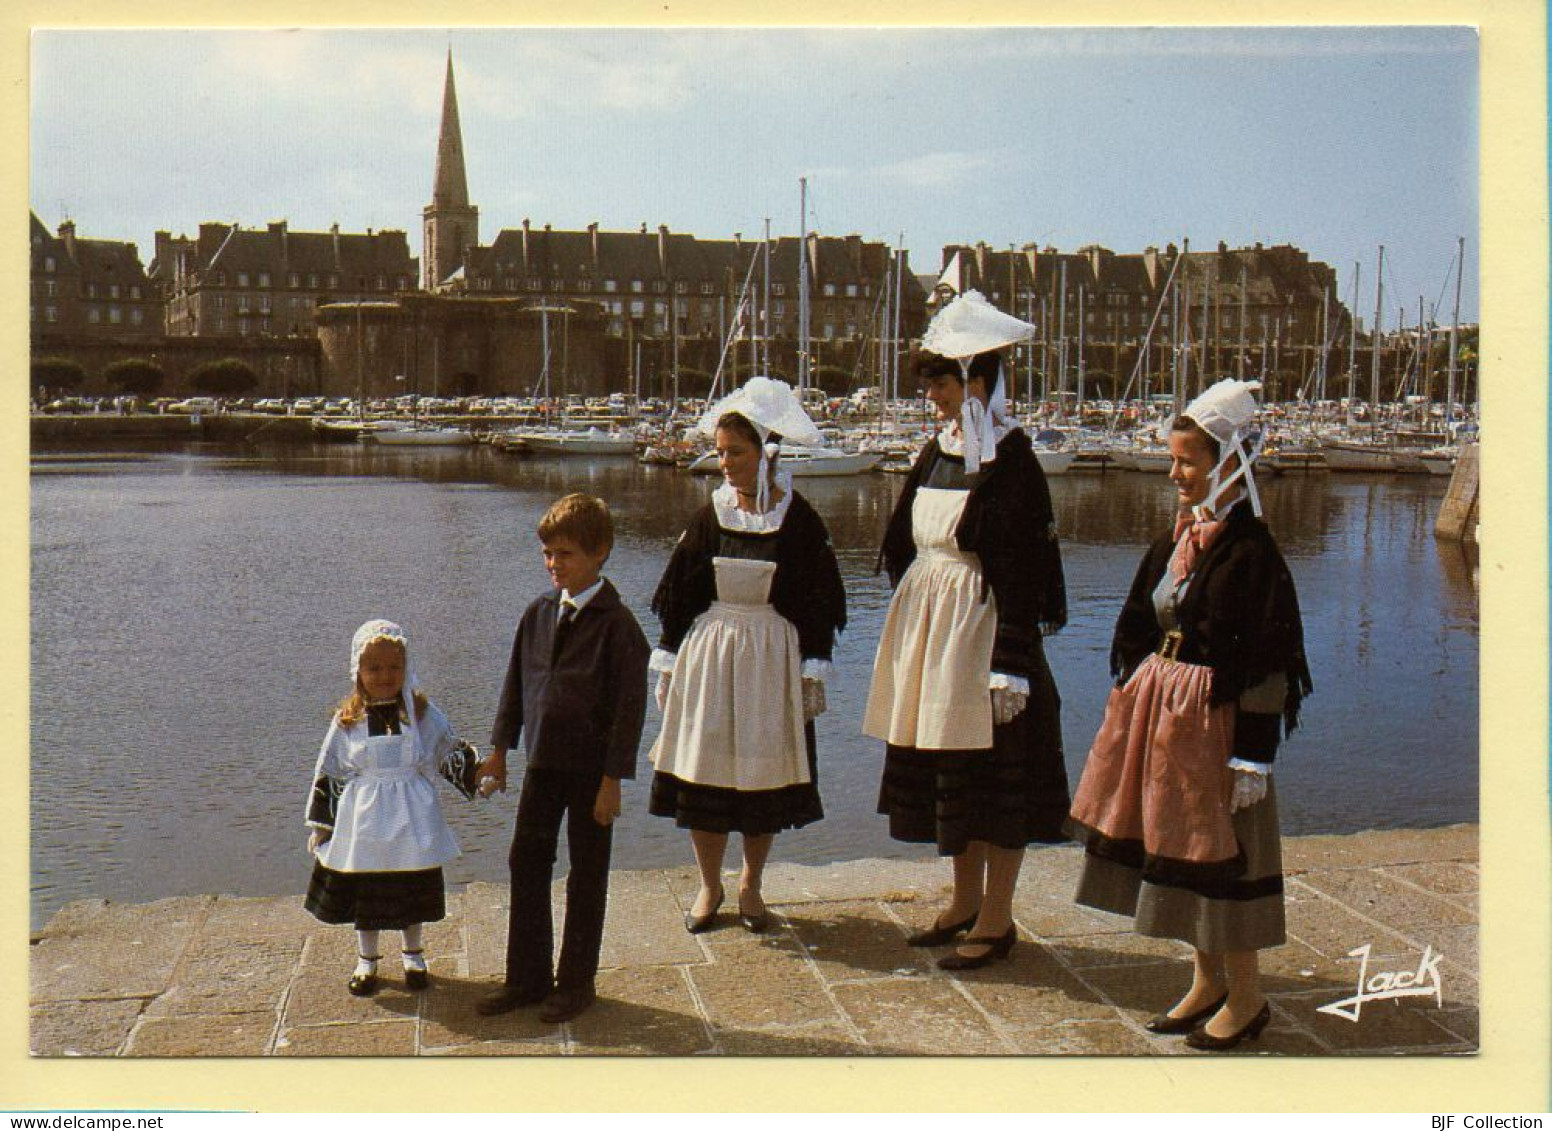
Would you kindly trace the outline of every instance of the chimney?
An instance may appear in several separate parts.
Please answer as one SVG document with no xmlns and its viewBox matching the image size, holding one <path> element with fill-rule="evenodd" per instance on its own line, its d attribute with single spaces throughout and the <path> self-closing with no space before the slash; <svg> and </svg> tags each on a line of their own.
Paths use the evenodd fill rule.
<svg viewBox="0 0 1552 1131">
<path fill-rule="evenodd" d="M 530 222 L 529 218 L 525 217 L 522 222 L 522 249 L 524 273 L 528 271 L 530 252 L 529 235 L 530 237 Z"/>
<path fill-rule="evenodd" d="M 331 239 L 333 255 L 333 260 L 336 267 L 342 267 L 341 244 L 341 240 L 338 222 L 334 222 L 330 228 Z"/>
<path fill-rule="evenodd" d="M 74 260 L 76 252 L 76 229 L 73 220 L 65 220 L 58 225 L 58 237 L 64 242 L 68 256 Z"/>
<path fill-rule="evenodd" d="M 859 280 L 863 276 L 862 259 L 862 243 L 860 235 L 853 234 L 845 237 L 845 243 L 854 273 Z"/>
<path fill-rule="evenodd" d="M 666 278 L 669 274 L 668 255 L 669 230 L 667 225 L 659 224 L 658 229 L 658 252 L 660 271 Z"/>
<path fill-rule="evenodd" d="M 975 261 L 977 276 L 977 285 L 983 288 L 987 287 L 988 274 L 987 257 L 988 247 L 984 241 L 979 241 L 975 248 Z"/>
<path fill-rule="evenodd" d="M 590 239 L 592 262 L 595 269 L 599 269 L 600 261 L 598 223 L 596 221 L 590 223 L 587 228 Z"/>
<path fill-rule="evenodd" d="M 1221 240 L 1217 244 L 1218 254 L 1221 255 L 1226 255 L 1228 250 L 1225 241 Z"/>
<path fill-rule="evenodd" d="M 1165 252 L 1166 258 L 1171 259 L 1177 258 L 1179 254 L 1179 249 L 1175 243 L 1171 242 L 1166 246 Z"/>
<path fill-rule="evenodd" d="M 1149 245 L 1142 254 L 1143 264 L 1150 283 L 1154 287 L 1158 286 L 1159 265 L 1157 248 Z"/>
<path fill-rule="evenodd" d="M 278 236 L 279 250 L 279 256 L 282 261 L 288 261 L 288 227 L 286 221 L 268 223 L 268 229 L 272 236 Z"/>
</svg>

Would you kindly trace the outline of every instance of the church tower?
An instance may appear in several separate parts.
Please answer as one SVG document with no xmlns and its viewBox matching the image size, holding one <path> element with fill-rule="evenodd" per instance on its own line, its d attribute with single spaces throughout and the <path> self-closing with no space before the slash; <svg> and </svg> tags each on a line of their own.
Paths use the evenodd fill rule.
<svg viewBox="0 0 1552 1131">
<path fill-rule="evenodd" d="M 478 244 L 478 210 L 470 205 L 468 193 L 451 54 L 449 47 L 432 198 L 432 202 L 423 211 L 423 244 L 422 253 L 423 287 L 433 291 L 463 264 L 466 250 Z"/>
</svg>

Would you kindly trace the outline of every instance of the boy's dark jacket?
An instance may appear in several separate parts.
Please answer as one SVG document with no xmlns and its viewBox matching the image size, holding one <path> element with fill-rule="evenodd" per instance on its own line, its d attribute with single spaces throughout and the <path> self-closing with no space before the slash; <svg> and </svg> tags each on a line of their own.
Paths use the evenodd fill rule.
<svg viewBox="0 0 1552 1131">
<path fill-rule="evenodd" d="M 556 590 L 537 599 L 526 609 L 517 629 L 492 736 L 492 747 L 499 752 L 512 748 L 521 733 L 530 766 L 579 773 L 598 773 L 618 779 L 633 779 L 646 708 L 646 676 L 650 647 L 635 619 L 608 580 L 556 638 L 560 604 Z"/>
</svg>

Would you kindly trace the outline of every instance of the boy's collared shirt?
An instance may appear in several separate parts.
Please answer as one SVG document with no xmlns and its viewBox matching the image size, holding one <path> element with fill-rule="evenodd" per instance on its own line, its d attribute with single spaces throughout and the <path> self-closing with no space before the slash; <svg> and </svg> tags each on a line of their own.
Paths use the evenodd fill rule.
<svg viewBox="0 0 1552 1131">
<path fill-rule="evenodd" d="M 529 605 L 518 625 L 492 737 L 492 746 L 501 752 L 513 747 L 521 735 L 530 766 L 627 778 L 634 777 L 637 750 L 645 718 L 647 658 L 651 650 L 639 626 L 612 585 L 602 578 L 571 600 L 578 607 L 561 640 L 557 641 L 564 592 L 552 590 Z"/>
</svg>

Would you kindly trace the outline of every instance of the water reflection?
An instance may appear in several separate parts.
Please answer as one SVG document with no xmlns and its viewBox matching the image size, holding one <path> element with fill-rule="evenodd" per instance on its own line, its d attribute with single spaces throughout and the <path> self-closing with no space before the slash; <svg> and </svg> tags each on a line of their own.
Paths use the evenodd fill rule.
<svg viewBox="0 0 1552 1131">
<path fill-rule="evenodd" d="M 420 451 L 318 446 L 268 452 L 193 444 L 176 452 L 53 452 L 35 456 L 32 489 L 33 915 L 88 895 L 133 901 L 190 892 L 288 893 L 303 890 L 307 869 L 300 818 L 307 777 L 332 706 L 345 689 L 346 650 L 353 627 L 373 615 L 391 615 L 410 629 L 423 682 L 464 734 L 484 744 L 515 619 L 546 583 L 533 533 L 540 514 L 557 495 L 583 489 L 606 497 L 618 518 L 618 542 L 607 571 L 651 637 L 657 629 L 646 605 L 673 543 L 714 482 L 625 460 L 516 459 L 484 448 Z M 1286 828 L 1294 833 L 1473 820 L 1477 814 L 1477 613 L 1469 566 L 1431 534 L 1443 486 L 1432 479 L 1311 476 L 1267 480 L 1264 506 L 1299 584 L 1317 689 L 1301 729 L 1278 762 Z M 856 733 L 889 587 L 873 573 L 878 542 L 902 480 L 877 476 L 799 484 L 829 524 L 847 584 L 852 622 L 839 649 L 830 712 L 819 724 L 824 821 L 780 840 L 776 858 L 807 861 L 922 854 L 889 840 L 873 810 L 882 750 Z M 1069 581 L 1070 624 L 1048 647 L 1061 692 L 1069 769 L 1075 781 L 1104 703 L 1110 630 L 1144 544 L 1170 520 L 1174 495 L 1164 477 L 1123 473 L 1052 480 Z M 448 869 L 452 882 L 503 879 L 515 794 L 486 805 L 464 804 L 449 792 L 443 802 L 466 853 Z M 645 757 L 614 840 L 622 868 L 686 863 L 683 835 L 645 813 Z M 63 791 L 51 769 L 62 756 L 92 769 L 87 782 Z"/>
</svg>

